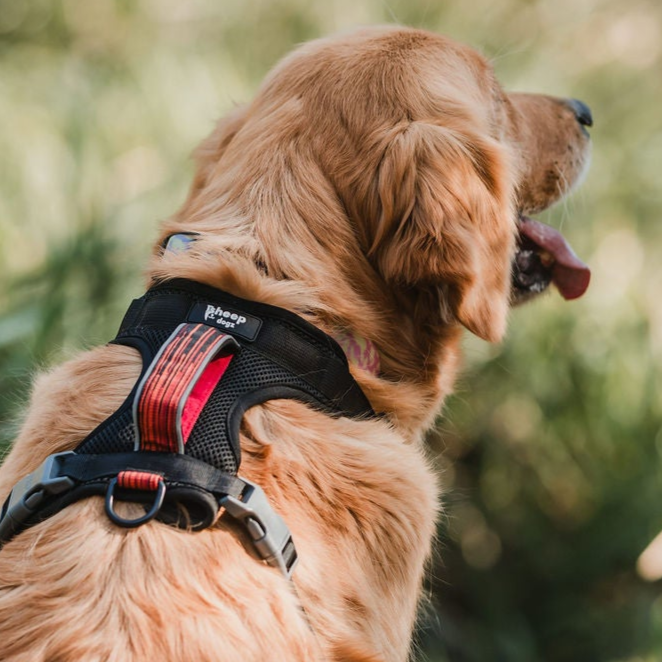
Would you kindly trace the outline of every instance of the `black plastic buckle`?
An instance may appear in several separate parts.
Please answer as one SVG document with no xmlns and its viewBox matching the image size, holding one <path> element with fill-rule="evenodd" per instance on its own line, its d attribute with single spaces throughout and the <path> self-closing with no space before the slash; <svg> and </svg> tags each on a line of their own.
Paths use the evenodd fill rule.
<svg viewBox="0 0 662 662">
<path fill-rule="evenodd" d="M 248 533 L 259 556 L 269 565 L 279 568 L 286 578 L 290 579 L 298 561 L 298 555 L 290 532 L 285 522 L 271 507 L 262 489 L 257 485 L 241 477 L 241 480 L 247 485 L 240 500 L 231 496 L 225 496 L 219 502 L 231 516 L 240 522 Z"/>
<path fill-rule="evenodd" d="M 15 485 L 3 509 L 3 514 L 0 520 L 0 545 L 10 539 L 17 533 L 21 531 L 24 526 L 41 508 L 52 496 L 61 494 L 73 488 L 75 484 L 73 480 L 67 476 L 60 475 L 61 463 L 64 458 L 74 454 L 72 450 L 51 455 L 34 471 L 23 478 Z"/>
</svg>

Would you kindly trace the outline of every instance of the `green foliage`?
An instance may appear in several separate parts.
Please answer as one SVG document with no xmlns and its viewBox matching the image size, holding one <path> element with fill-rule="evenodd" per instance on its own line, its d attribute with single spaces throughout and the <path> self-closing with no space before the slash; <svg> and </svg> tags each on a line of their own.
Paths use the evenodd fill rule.
<svg viewBox="0 0 662 662">
<path fill-rule="evenodd" d="M 34 369 L 60 360 L 73 350 L 111 338 L 127 302 L 142 291 L 140 270 L 148 255 L 158 220 L 173 212 L 184 197 L 191 172 L 187 154 L 231 105 L 248 99 L 270 66 L 299 42 L 358 24 L 398 21 L 443 32 L 481 48 L 491 58 L 506 87 L 582 98 L 595 112 L 593 167 L 580 192 L 543 219 L 558 225 L 593 269 L 593 284 L 582 301 L 567 304 L 554 294 L 512 313 L 508 341 L 496 348 L 467 337 L 465 373 L 430 443 L 446 489 L 439 550 L 429 576 L 431 599 L 419 633 L 421 661 L 646 662 L 662 658 L 662 601 L 660 585 L 636 559 L 662 528 L 662 401 L 659 392 L 662 357 L 662 239 L 660 178 L 662 155 L 661 6 L 653 0 L 517 0 L 438 3 L 427 0 L 304 1 L 124 0 L 0 0 L 0 444 L 9 442 Z"/>
</svg>

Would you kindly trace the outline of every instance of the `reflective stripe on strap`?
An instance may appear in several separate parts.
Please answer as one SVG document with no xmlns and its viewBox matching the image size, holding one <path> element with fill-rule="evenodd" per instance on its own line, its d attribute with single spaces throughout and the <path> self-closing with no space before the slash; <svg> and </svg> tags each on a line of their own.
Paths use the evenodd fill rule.
<svg viewBox="0 0 662 662">
<path fill-rule="evenodd" d="M 136 433 L 135 450 L 184 453 L 184 447 L 199 415 L 228 366 L 239 346 L 236 340 L 214 328 L 203 324 L 184 323 L 179 325 L 164 344 L 148 368 L 138 387 L 133 407 L 133 415 Z"/>
</svg>

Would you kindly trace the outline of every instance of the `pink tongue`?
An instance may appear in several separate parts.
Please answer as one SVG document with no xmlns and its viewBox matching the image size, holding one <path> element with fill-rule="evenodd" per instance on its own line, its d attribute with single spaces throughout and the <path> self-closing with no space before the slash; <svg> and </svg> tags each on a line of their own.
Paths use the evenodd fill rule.
<svg viewBox="0 0 662 662">
<path fill-rule="evenodd" d="M 521 234 L 532 242 L 539 248 L 550 254 L 554 259 L 554 263 L 551 267 L 552 281 L 566 300 L 574 299 L 582 296 L 588 287 L 590 280 L 590 268 L 579 259 L 562 235 L 555 229 L 538 221 L 522 216 L 520 219 L 519 230 Z"/>
</svg>

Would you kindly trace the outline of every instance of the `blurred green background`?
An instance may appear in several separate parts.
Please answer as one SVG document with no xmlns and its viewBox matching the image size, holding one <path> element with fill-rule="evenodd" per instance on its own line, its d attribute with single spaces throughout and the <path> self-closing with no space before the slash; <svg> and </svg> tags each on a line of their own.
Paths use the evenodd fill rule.
<svg viewBox="0 0 662 662">
<path fill-rule="evenodd" d="M 639 557 L 662 528 L 662 399 L 659 394 L 662 357 L 662 7 L 657 0 L 485 0 L 437 2 L 430 0 L 242 0 L 0 0 L 0 445 L 11 441 L 34 371 L 112 337 L 128 301 L 142 292 L 141 274 L 160 220 L 172 213 L 183 199 L 192 172 L 189 153 L 233 103 L 249 100 L 262 77 L 280 56 L 302 41 L 360 24 L 398 22 L 445 33 L 476 46 L 491 58 L 505 87 L 581 98 L 593 108 L 595 117 L 593 166 L 581 190 L 542 219 L 560 226 L 593 271 L 593 283 L 584 299 L 567 304 L 555 293 L 512 313 L 508 339 L 498 347 L 466 339 L 466 369 L 429 444 L 446 482 L 446 505 L 417 640 L 417 660 L 435 662 L 634 662 L 662 660 L 662 541 Z"/>
</svg>

